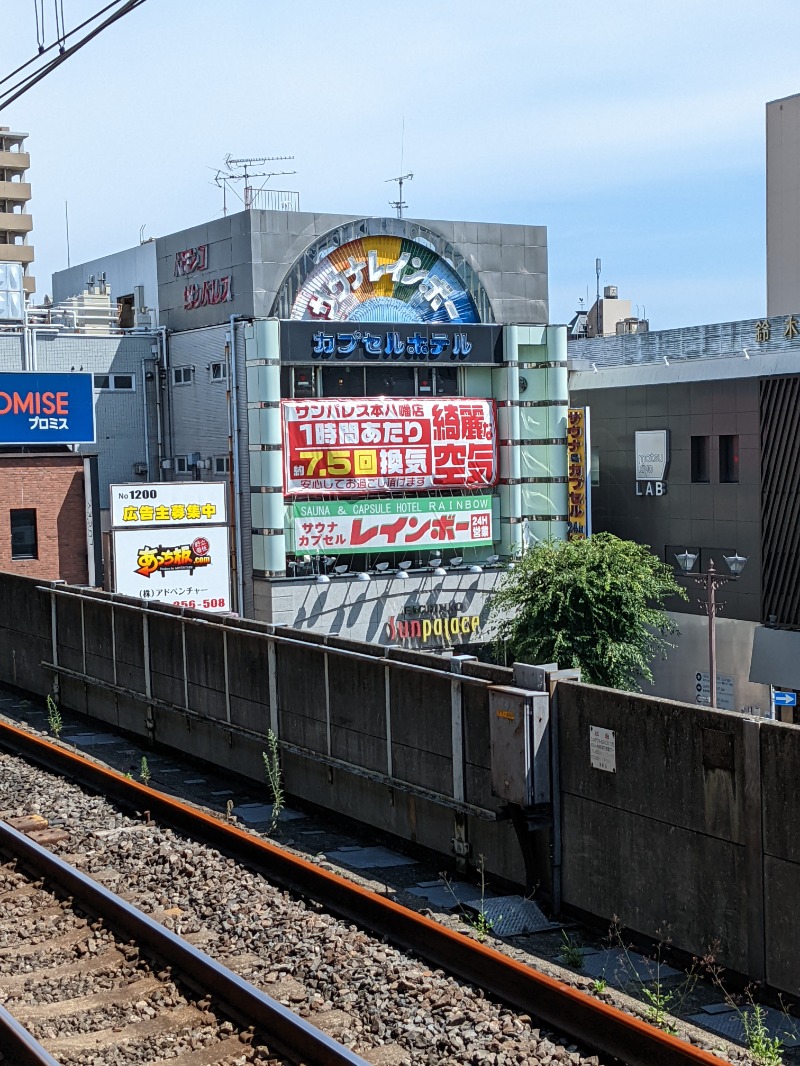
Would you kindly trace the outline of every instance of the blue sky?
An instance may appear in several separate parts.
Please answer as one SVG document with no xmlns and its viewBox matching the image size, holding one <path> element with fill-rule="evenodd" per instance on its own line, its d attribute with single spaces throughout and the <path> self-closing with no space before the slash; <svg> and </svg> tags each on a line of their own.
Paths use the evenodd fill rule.
<svg viewBox="0 0 800 1066">
<path fill-rule="evenodd" d="M 248 0 L 149 0 L 0 114 L 0 123 L 29 132 L 38 297 L 49 291 L 50 273 L 66 265 L 64 202 L 68 200 L 72 263 L 138 244 L 140 231 L 155 237 L 221 214 L 223 197 L 211 180 L 226 156 L 294 155 L 297 174 L 272 183 L 299 191 L 304 210 L 385 214 L 397 188 L 384 182 L 401 172 L 401 131 L 405 123 L 403 169 L 416 175 L 404 189 L 410 216 L 538 224 L 548 226 L 551 321 L 566 321 L 595 284 L 595 257 L 603 259 L 603 283 L 614 283 L 660 328 L 757 316 L 765 311 L 764 104 L 800 91 L 800 4 L 795 0 L 764 0 L 757 10 L 744 0 L 674 2 L 497 0 L 493 3 L 407 0 L 400 4 L 307 0 L 302 5 Z M 3 74 L 35 53 L 34 11 L 30 0 L 0 0 L 3 8 Z M 68 27 L 95 11 L 102 0 L 63 0 Z"/>
</svg>

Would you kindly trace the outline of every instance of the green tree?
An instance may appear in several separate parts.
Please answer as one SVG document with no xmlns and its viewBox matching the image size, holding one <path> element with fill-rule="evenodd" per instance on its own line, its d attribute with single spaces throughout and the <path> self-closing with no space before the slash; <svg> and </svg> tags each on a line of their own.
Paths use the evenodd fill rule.
<svg viewBox="0 0 800 1066">
<path fill-rule="evenodd" d="M 517 660 L 532 663 L 557 662 L 560 668 L 580 667 L 585 682 L 640 692 L 639 680 L 653 681 L 650 663 L 657 657 L 665 658 L 668 649 L 675 646 L 664 637 L 679 631 L 664 609 L 666 597 L 688 598 L 676 581 L 672 570 L 651 553 L 648 546 L 620 539 L 608 533 L 598 533 L 585 540 L 543 542 L 526 552 L 502 580 L 492 600 L 491 615 L 498 647 L 505 647 Z"/>
</svg>

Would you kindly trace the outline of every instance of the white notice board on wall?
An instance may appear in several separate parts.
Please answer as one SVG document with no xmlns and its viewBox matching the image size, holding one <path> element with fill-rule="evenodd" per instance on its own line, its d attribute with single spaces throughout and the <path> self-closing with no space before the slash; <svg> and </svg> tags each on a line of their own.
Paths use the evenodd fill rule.
<svg viewBox="0 0 800 1066">
<path fill-rule="evenodd" d="M 601 727 L 590 726 L 590 761 L 593 768 L 612 773 L 616 773 L 615 731 Z"/>
</svg>

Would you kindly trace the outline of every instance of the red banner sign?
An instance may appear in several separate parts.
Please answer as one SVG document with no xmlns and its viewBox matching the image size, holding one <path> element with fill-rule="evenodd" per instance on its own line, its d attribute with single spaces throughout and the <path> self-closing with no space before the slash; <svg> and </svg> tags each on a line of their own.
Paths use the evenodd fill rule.
<svg viewBox="0 0 800 1066">
<path fill-rule="evenodd" d="M 433 399 L 380 397 L 374 398 L 299 400 L 282 400 L 284 439 L 284 489 L 286 495 L 368 494 L 458 487 L 474 489 L 494 485 L 497 475 L 496 439 L 493 401 L 484 399 L 450 398 Z"/>
</svg>

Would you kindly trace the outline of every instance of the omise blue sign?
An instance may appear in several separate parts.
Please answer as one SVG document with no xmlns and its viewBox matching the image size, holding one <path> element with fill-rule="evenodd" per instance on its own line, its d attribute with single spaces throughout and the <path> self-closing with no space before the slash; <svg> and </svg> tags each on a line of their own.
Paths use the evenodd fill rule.
<svg viewBox="0 0 800 1066">
<path fill-rule="evenodd" d="M 19 373 L 0 373 L 0 445 L 61 444 L 93 443 L 95 438 L 92 373 L 54 373 L 23 372 Z"/>
</svg>

